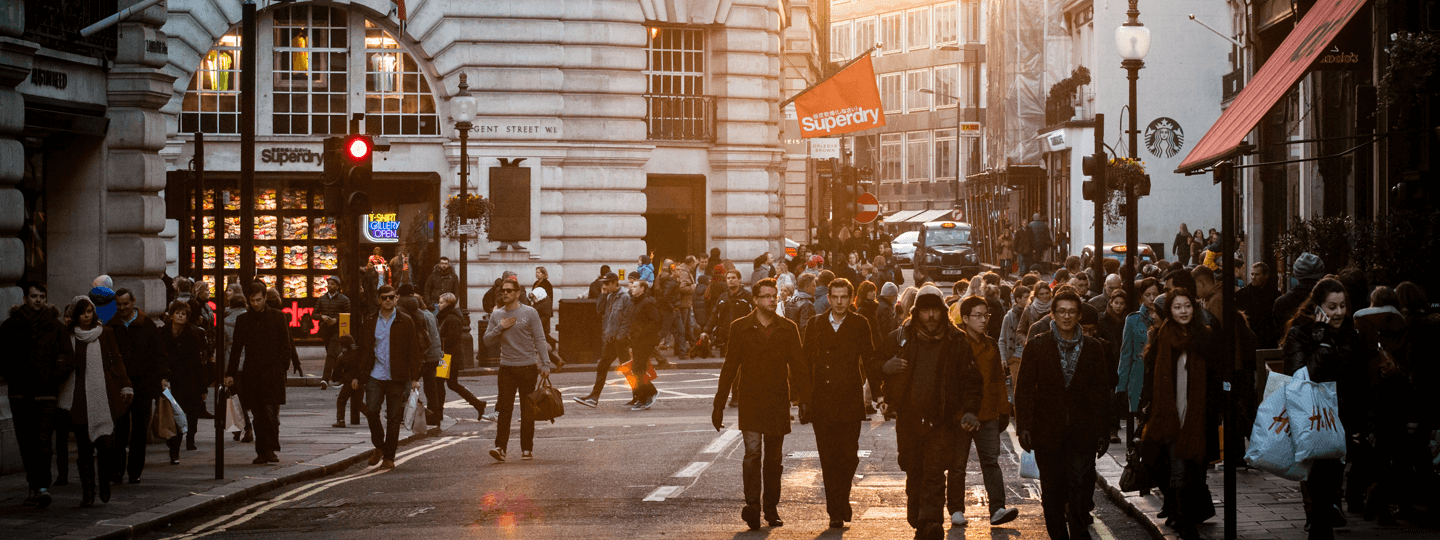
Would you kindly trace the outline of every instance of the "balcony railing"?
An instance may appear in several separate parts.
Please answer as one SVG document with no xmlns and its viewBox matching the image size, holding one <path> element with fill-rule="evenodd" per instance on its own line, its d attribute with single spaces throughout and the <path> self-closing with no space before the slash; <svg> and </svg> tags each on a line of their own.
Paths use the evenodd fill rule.
<svg viewBox="0 0 1440 540">
<path fill-rule="evenodd" d="M 79 30 L 117 12 L 117 0 L 25 0 L 25 26 L 24 39 L 38 43 L 44 47 L 90 56 L 98 53 L 111 58 L 116 54 L 117 33 L 114 26 L 87 38 L 80 37 Z"/>
<path fill-rule="evenodd" d="M 647 112 L 646 117 L 648 136 L 649 140 L 692 141 L 713 141 L 715 137 L 716 105 L 714 96 L 691 96 L 647 94 Z"/>
</svg>

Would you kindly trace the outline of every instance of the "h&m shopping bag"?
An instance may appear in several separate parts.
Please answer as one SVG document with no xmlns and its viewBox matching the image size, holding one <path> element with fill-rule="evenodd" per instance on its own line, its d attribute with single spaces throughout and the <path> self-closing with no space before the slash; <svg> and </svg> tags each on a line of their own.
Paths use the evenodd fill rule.
<svg viewBox="0 0 1440 540">
<path fill-rule="evenodd" d="M 1291 419 L 1286 409 L 1286 388 L 1291 380 L 1290 376 L 1274 372 L 1269 372 L 1264 395 L 1257 411 L 1251 432 L 1251 442 L 1245 454 L 1246 461 L 1253 467 L 1289 480 L 1302 480 L 1308 473 L 1308 464 L 1297 460 L 1294 443 L 1291 438 Z"/>
<path fill-rule="evenodd" d="M 1295 446 L 1295 459 L 1302 462 L 1314 459 L 1343 459 L 1346 453 L 1345 432 L 1338 415 L 1338 400 L 1335 382 L 1316 383 L 1310 380 L 1307 368 L 1302 368 L 1295 373 L 1285 390 L 1287 410 L 1291 418 L 1291 438 Z"/>
</svg>

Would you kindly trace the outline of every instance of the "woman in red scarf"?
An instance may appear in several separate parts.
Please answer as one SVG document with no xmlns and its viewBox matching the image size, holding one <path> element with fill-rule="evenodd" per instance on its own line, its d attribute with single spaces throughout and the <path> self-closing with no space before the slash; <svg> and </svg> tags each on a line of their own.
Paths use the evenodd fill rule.
<svg viewBox="0 0 1440 540">
<path fill-rule="evenodd" d="M 1139 410 L 1145 419 L 1141 439 L 1142 460 L 1164 496 L 1169 513 L 1167 522 L 1184 540 L 1199 539 L 1197 525 L 1214 512 L 1205 483 L 1207 457 L 1207 419 L 1219 397 L 1217 381 L 1207 376 L 1207 363 L 1215 359 L 1214 340 L 1196 315 L 1199 305 L 1193 292 L 1182 286 L 1169 291 L 1166 309 L 1170 316 L 1150 337 L 1143 356 L 1146 368 Z"/>
</svg>

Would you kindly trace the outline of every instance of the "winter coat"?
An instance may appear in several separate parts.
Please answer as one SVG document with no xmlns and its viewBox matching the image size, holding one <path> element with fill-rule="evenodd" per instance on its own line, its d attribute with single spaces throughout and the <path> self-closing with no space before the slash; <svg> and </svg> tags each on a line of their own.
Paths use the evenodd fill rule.
<svg viewBox="0 0 1440 540">
<path fill-rule="evenodd" d="M 883 394 L 885 402 L 909 425 L 912 418 L 916 424 L 926 424 L 955 426 L 966 411 L 979 411 L 983 397 L 983 384 L 973 361 L 973 354 L 961 330 L 945 322 L 936 371 L 931 373 L 918 373 L 918 321 L 899 328 L 887 335 L 872 362 L 878 368 L 891 358 L 899 357 L 907 361 L 906 368 L 896 373 L 884 375 Z M 920 433 L 896 427 L 898 462 L 903 471 L 911 471 L 919 465 Z M 926 410 L 913 410 L 909 393 L 917 376 L 937 380 L 936 399 Z"/>
<path fill-rule="evenodd" d="M 423 309 L 416 309 L 414 313 L 405 312 L 416 322 L 417 340 L 421 350 L 424 367 L 427 369 L 432 368 L 440 362 L 443 356 L 443 350 L 442 337 L 439 330 L 438 322 L 433 314 Z"/>
<path fill-rule="evenodd" d="M 702 328 L 707 327 L 709 313 L 706 307 L 706 293 L 708 286 L 708 276 L 706 276 L 707 283 L 702 283 L 697 281 L 691 294 L 691 301 L 692 315 L 695 319 L 695 323 Z"/>
<path fill-rule="evenodd" d="M 440 343 L 443 354 L 449 354 L 454 359 L 459 358 L 463 351 L 463 344 L 465 339 L 464 328 L 465 324 L 463 316 L 455 306 L 451 305 L 440 311 L 437 318 L 439 326 Z"/>
<path fill-rule="evenodd" d="M 626 291 L 620 290 L 608 295 L 604 295 L 597 304 L 597 312 L 601 318 L 602 324 L 602 343 L 608 343 L 615 340 L 628 340 L 635 314 L 634 305 L 630 296 Z"/>
<path fill-rule="evenodd" d="M 441 295 L 448 293 L 457 295 L 461 294 L 458 288 L 459 280 L 453 266 L 442 270 L 438 263 L 426 281 L 424 291 L 425 298 L 430 305 L 438 305 Z"/>
<path fill-rule="evenodd" d="M 534 307 L 541 318 L 548 318 L 552 317 L 555 300 L 553 287 L 551 283 L 548 279 L 543 279 L 538 281 L 532 286 L 532 290 L 537 288 L 545 291 L 546 295 L 544 299 L 533 302 L 531 307 Z"/>
<path fill-rule="evenodd" d="M 1043 250 L 1048 249 L 1054 246 L 1054 241 L 1051 235 L 1049 226 L 1044 220 L 1036 220 L 1029 223 L 1031 235 L 1031 247 L 1036 250 Z"/>
<path fill-rule="evenodd" d="M 161 381 L 168 378 L 170 374 L 169 358 L 160 336 L 161 329 L 142 312 L 136 310 L 135 319 L 127 326 L 118 316 L 112 317 L 107 325 L 113 330 L 116 343 L 138 399 L 142 397 L 153 397 L 161 392 Z"/>
<path fill-rule="evenodd" d="M 803 405 L 811 402 L 811 383 L 797 324 L 782 317 L 773 318 L 767 333 L 765 327 L 761 326 L 758 315 L 753 312 L 733 322 L 729 333 L 734 339 L 727 351 L 713 405 L 717 410 L 724 408 L 736 378 L 740 379 L 737 391 L 739 403 L 739 429 L 770 435 L 784 435 L 790 432 L 790 402 L 797 401 Z"/>
<path fill-rule="evenodd" d="M 1013 306 L 1004 316 L 998 341 L 998 347 L 1002 355 L 1002 359 L 1006 361 L 1013 357 L 1017 358 L 1022 356 L 1026 335 L 1018 330 L 1024 309 Z"/>
<path fill-rule="evenodd" d="M 798 291 L 785 302 L 785 317 L 798 324 L 800 335 L 804 335 L 810 319 L 815 315 L 814 298 L 812 295 L 803 291 Z"/>
<path fill-rule="evenodd" d="M 1312 320 L 1292 327 L 1287 334 L 1282 347 L 1285 363 L 1285 371 L 1293 375 L 1301 366 L 1308 368 L 1309 378 L 1315 382 L 1336 382 L 1340 421 L 1348 433 L 1360 433 L 1366 424 L 1369 400 L 1367 367 L 1375 353 L 1362 339 L 1349 320 L 1338 330 Z"/>
<path fill-rule="evenodd" d="M 9 318 L 0 324 L 0 347 L 4 347 L 6 354 L 4 359 L 0 361 L 0 374 L 8 384 L 10 397 L 54 397 L 58 395 L 60 385 L 68 378 L 75 366 L 63 357 L 64 342 L 68 342 L 67 332 L 60 320 L 59 310 L 47 303 L 32 323 L 22 311 L 26 309 L 23 303 L 10 308 Z"/>
<path fill-rule="evenodd" d="M 1178 372 L 1165 381 L 1160 375 L 1161 362 L 1166 363 L 1169 371 L 1175 372 L 1181 350 L 1170 349 L 1169 358 L 1162 358 L 1159 351 L 1162 330 L 1157 332 L 1156 341 L 1146 348 L 1144 354 L 1145 372 L 1140 408 L 1145 414 L 1144 429 L 1141 435 L 1143 454 L 1157 456 L 1160 445 L 1174 445 L 1172 458 L 1199 463 L 1219 458 L 1218 441 L 1213 441 L 1211 426 L 1218 426 L 1222 402 L 1221 377 L 1217 377 L 1216 355 L 1219 351 L 1215 338 L 1204 325 L 1195 324 L 1195 335 L 1190 336 L 1188 347 L 1184 350 L 1187 360 L 1188 384 L 1186 398 L 1187 408 L 1183 423 L 1179 420 L 1174 387 L 1178 380 Z M 1156 386 L 1167 384 L 1173 387 L 1167 389 Z M 1168 395 L 1170 399 L 1156 399 L 1162 395 Z"/>
<path fill-rule="evenodd" d="M 417 259 L 413 256 L 396 255 L 388 262 L 389 274 L 395 283 L 386 283 L 398 288 L 400 284 L 408 282 L 414 284 L 416 281 Z"/>
<path fill-rule="evenodd" d="M 1014 404 L 1017 433 L 1030 432 L 1032 448 L 1026 450 L 1058 451 L 1067 443 L 1078 441 L 1085 443 L 1109 438 L 1109 429 L 1113 423 L 1111 402 L 1115 383 L 1115 374 L 1108 372 L 1102 344 L 1094 338 L 1082 336 L 1083 342 L 1075 372 L 1069 385 L 1065 384 L 1060 353 L 1054 335 L 1048 332 L 1036 337 L 1027 343 L 1015 385 Z M 1086 451 L 1094 451 L 1087 445 Z"/>
<path fill-rule="evenodd" d="M 419 327 L 409 316 L 397 309 L 390 330 L 390 373 L 392 381 L 408 383 L 420 379 L 424 358 L 418 337 Z M 355 334 L 360 353 L 359 370 L 359 381 L 363 384 L 367 384 L 376 362 L 374 351 L 376 342 L 375 329 L 380 315 L 378 313 L 367 318 L 359 326 Z"/>
<path fill-rule="evenodd" d="M 170 360 L 171 372 L 169 379 L 173 395 L 183 404 L 188 400 L 196 400 L 203 394 L 210 374 L 206 373 L 203 355 L 205 344 L 203 331 L 196 325 L 186 325 L 177 337 L 169 327 L 161 329 L 161 336 Z"/>
<path fill-rule="evenodd" d="M 978 409 L 962 409 L 963 412 L 974 412 L 978 420 L 983 421 L 998 420 L 1002 415 L 1007 416 L 1012 412 L 1009 398 L 1005 372 L 996 343 L 987 335 L 971 337 L 967 329 L 961 331 L 966 337 L 972 353 L 973 362 L 976 369 L 975 374 L 983 383 L 983 396 Z"/>
<path fill-rule="evenodd" d="M 647 290 L 646 294 L 631 299 L 634 304 L 634 318 L 631 325 L 630 337 L 632 343 L 642 346 L 647 345 L 655 345 L 659 343 L 663 320 L 657 302 Z"/>
<path fill-rule="evenodd" d="M 718 343 L 726 342 L 731 323 L 753 311 L 754 306 L 750 291 L 742 287 L 734 294 L 727 290 L 720 294 L 710 314 L 706 333 L 716 337 Z"/>
<path fill-rule="evenodd" d="M 655 276 L 654 266 L 651 264 L 641 264 L 637 266 L 636 272 L 638 275 L 638 279 L 654 284 Z"/>
<path fill-rule="evenodd" d="M 339 324 L 339 315 L 345 313 L 351 313 L 351 301 L 346 295 L 338 293 L 332 296 L 324 295 L 318 297 L 313 315 L 318 320 L 321 316 L 330 317 L 336 319 L 336 323 L 328 326 L 321 322 L 319 330 L 319 335 L 324 338 L 338 336 Z"/>
<path fill-rule="evenodd" d="M 1130 413 L 1138 412 L 1144 384 L 1145 368 L 1143 355 L 1151 328 L 1156 322 L 1151 315 L 1150 309 L 1142 303 L 1138 311 L 1127 315 L 1122 334 L 1117 370 L 1118 384 L 1113 391 L 1126 394 Z"/>
<path fill-rule="evenodd" d="M 827 310 L 813 317 L 808 323 L 803 345 L 812 383 L 810 416 L 816 423 L 835 422 L 862 422 L 865 416 L 865 402 L 863 390 L 867 369 L 871 368 L 875 351 L 869 320 L 854 313 L 846 315 L 837 333 L 831 323 L 831 312 Z"/>
<path fill-rule="evenodd" d="M 119 417 L 126 412 L 131 398 L 124 394 L 123 390 L 127 388 L 133 389 L 132 382 L 126 371 L 124 363 L 114 337 L 115 333 L 112 328 L 106 327 L 99 338 L 92 343 L 86 344 L 73 337 L 70 330 L 65 330 L 65 336 L 61 341 L 61 355 L 70 359 L 77 366 L 72 374 L 74 378 L 74 392 L 78 394 L 84 392 L 85 383 L 84 374 L 87 353 L 86 346 L 97 345 L 102 348 L 102 365 L 105 372 L 106 393 L 112 420 Z M 94 396 L 85 395 L 87 400 Z"/>
<path fill-rule="evenodd" d="M 754 286 L 753 285 L 761 280 L 771 277 L 771 269 L 770 265 L 762 265 L 759 267 L 753 269 L 749 279 L 745 284 Z"/>
<path fill-rule="evenodd" d="M 652 292 L 648 292 L 646 296 L 655 296 L 657 308 L 663 313 L 673 312 L 680 297 L 678 291 L 678 285 L 672 277 L 663 277 L 659 282 Z"/>
<path fill-rule="evenodd" d="M 298 363 L 298 358 L 289 334 L 288 316 L 278 309 L 268 308 L 262 312 L 248 311 L 239 315 L 236 322 L 227 375 L 233 377 L 239 374 L 240 392 L 243 402 L 249 404 L 277 405 L 286 403 L 286 382 L 287 370 L 292 363 Z M 240 369 L 240 356 L 244 352 L 244 368 Z"/>
<path fill-rule="evenodd" d="M 1172 253 L 1176 256 L 1176 260 L 1182 264 L 1187 263 L 1190 259 L 1190 243 L 1191 235 L 1181 232 L 1177 232 L 1173 242 Z"/>
</svg>

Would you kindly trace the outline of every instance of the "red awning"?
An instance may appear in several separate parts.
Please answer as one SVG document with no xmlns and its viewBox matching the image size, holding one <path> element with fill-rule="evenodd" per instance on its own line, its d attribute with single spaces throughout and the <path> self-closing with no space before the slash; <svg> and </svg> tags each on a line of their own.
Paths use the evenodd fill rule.
<svg viewBox="0 0 1440 540">
<path fill-rule="evenodd" d="M 1327 49 L 1331 41 L 1366 2 L 1366 0 L 1321 0 L 1315 4 L 1217 121 L 1193 148 L 1175 172 L 1182 173 L 1206 167 L 1234 150 L 1274 104 L 1306 73 L 1317 57 Z"/>
</svg>

